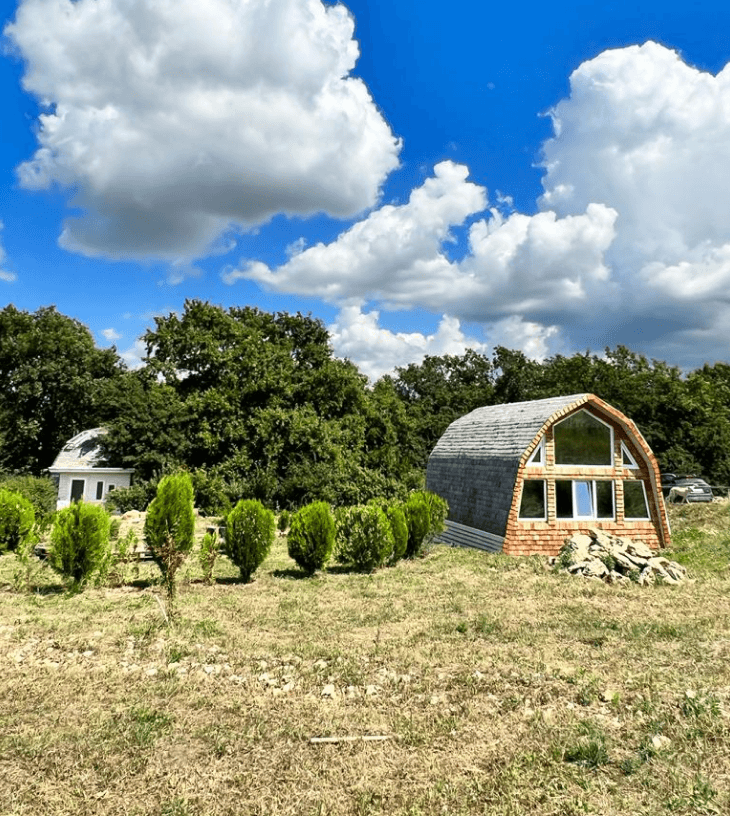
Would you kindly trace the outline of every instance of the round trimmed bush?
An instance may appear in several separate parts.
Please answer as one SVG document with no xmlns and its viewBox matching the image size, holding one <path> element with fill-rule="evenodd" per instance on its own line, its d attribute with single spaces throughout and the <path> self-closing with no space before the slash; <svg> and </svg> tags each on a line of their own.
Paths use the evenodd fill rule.
<svg viewBox="0 0 730 816">
<path fill-rule="evenodd" d="M 324 568 L 332 555 L 335 539 L 335 520 L 330 505 L 325 502 L 314 502 L 303 507 L 292 516 L 287 542 L 289 555 L 307 574 L 311 575 L 318 570 Z"/>
<path fill-rule="evenodd" d="M 392 555 L 394 547 L 394 537 L 390 522 L 382 509 L 374 504 L 349 508 L 347 540 L 343 542 L 339 554 L 342 562 L 360 571 L 370 572 L 384 564 Z"/>
<path fill-rule="evenodd" d="M 408 527 L 405 515 L 403 502 L 397 501 L 390 501 L 383 499 L 375 499 L 369 504 L 377 506 L 384 512 L 390 524 L 394 540 L 394 544 L 392 553 L 388 559 L 388 565 L 393 566 L 406 555 L 408 540 Z"/>
<path fill-rule="evenodd" d="M 28 539 L 32 532 L 35 521 L 35 513 L 33 504 L 21 494 L 5 489 L 0 489 L 0 554 L 8 550 L 15 551 Z"/>
<path fill-rule="evenodd" d="M 444 530 L 444 522 L 448 513 L 448 503 L 437 494 L 421 489 L 410 494 L 405 504 L 404 509 L 409 532 L 406 556 L 410 558 L 418 556 L 425 542 Z"/>
<path fill-rule="evenodd" d="M 109 533 L 110 519 L 105 510 L 100 506 L 87 504 L 80 500 L 61 510 L 56 514 L 51 532 L 51 546 L 49 552 L 49 560 L 52 567 L 78 588 L 83 586 L 94 573 L 104 568 L 109 561 L 110 555 Z"/>
<path fill-rule="evenodd" d="M 227 517 L 225 542 L 228 556 L 239 569 L 243 582 L 249 582 L 252 575 L 264 560 L 268 554 L 275 537 L 275 517 L 273 512 L 267 509 L 257 500 L 240 500 Z"/>
</svg>

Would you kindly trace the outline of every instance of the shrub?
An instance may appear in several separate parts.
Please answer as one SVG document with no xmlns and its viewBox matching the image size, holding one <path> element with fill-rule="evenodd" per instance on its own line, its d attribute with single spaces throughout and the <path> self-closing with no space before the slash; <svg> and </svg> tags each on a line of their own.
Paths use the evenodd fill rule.
<svg viewBox="0 0 730 816">
<path fill-rule="evenodd" d="M 226 527 L 226 549 L 229 557 L 240 570 L 241 577 L 244 582 L 250 581 L 252 575 L 268 554 L 275 536 L 275 520 L 274 513 L 263 506 L 257 499 L 240 500 L 227 518 Z"/>
<path fill-rule="evenodd" d="M 448 503 L 437 495 L 428 491 L 422 490 L 410 494 L 404 508 L 409 533 L 406 556 L 412 558 L 419 554 L 424 544 L 444 529 L 444 522 L 448 513 Z"/>
<path fill-rule="evenodd" d="M 335 541 L 335 526 L 334 517 L 330 505 L 325 502 L 315 502 L 303 507 L 292 516 L 288 538 L 288 553 L 304 571 L 311 575 L 317 570 L 323 568 L 330 559 Z"/>
<path fill-rule="evenodd" d="M 408 527 L 402 504 L 399 502 L 386 505 L 383 509 L 390 523 L 394 539 L 394 545 L 392 553 L 388 561 L 389 565 L 393 565 L 403 558 L 406 554 L 408 541 Z"/>
<path fill-rule="evenodd" d="M 110 556 L 109 533 L 109 516 L 102 507 L 79 501 L 60 511 L 56 514 L 51 532 L 51 544 L 49 552 L 49 560 L 52 568 L 64 576 L 76 588 L 81 588 L 95 572 L 101 571 L 108 565 Z"/>
<path fill-rule="evenodd" d="M 394 546 L 394 537 L 390 522 L 381 508 L 374 504 L 349 508 L 347 539 L 340 547 L 339 554 L 343 563 L 365 572 L 370 572 L 383 565 L 393 552 Z"/>
<path fill-rule="evenodd" d="M 216 531 L 207 531 L 203 538 L 198 556 L 200 565 L 203 573 L 203 579 L 206 584 L 211 584 L 214 566 L 219 553 L 219 540 Z"/>
<path fill-rule="evenodd" d="M 30 501 L 18 493 L 5 489 L 0 489 L 0 554 L 8 550 L 14 551 L 21 547 L 31 535 L 35 521 L 35 513 L 34 508 Z"/>
<path fill-rule="evenodd" d="M 126 488 L 117 488 L 107 494 L 104 500 L 107 508 L 111 510 L 116 510 L 123 513 L 133 510 L 144 511 L 155 497 L 157 484 L 154 480 L 147 482 L 141 482 Z"/>
<path fill-rule="evenodd" d="M 290 522 L 291 514 L 286 508 L 280 511 L 277 521 L 278 530 L 283 534 L 289 526 Z"/>
<path fill-rule="evenodd" d="M 1 480 L 0 489 L 20 494 L 33 505 L 36 521 L 42 530 L 48 526 L 56 509 L 57 497 L 57 485 L 53 480 L 47 477 L 25 476 L 11 476 Z"/>
<path fill-rule="evenodd" d="M 191 549 L 194 541 L 194 515 L 192 482 L 188 473 L 180 472 L 163 477 L 159 484 L 156 497 L 148 507 L 144 530 L 145 539 L 155 561 L 161 572 L 168 599 L 168 612 L 173 616 L 172 606 L 175 594 L 175 576 L 178 569 Z"/>
<path fill-rule="evenodd" d="M 225 515 L 230 511 L 232 506 L 229 494 L 229 487 L 221 475 L 216 473 L 210 473 L 203 469 L 197 469 L 191 475 L 195 499 L 195 505 L 203 516 L 212 516 Z"/>
</svg>

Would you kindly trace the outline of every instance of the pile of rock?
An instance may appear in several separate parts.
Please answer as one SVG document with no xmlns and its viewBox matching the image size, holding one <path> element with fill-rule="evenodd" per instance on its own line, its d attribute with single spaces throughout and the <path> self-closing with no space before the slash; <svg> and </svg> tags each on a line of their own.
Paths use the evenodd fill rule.
<svg viewBox="0 0 730 816">
<path fill-rule="evenodd" d="M 660 582 L 668 584 L 677 584 L 686 579 L 686 569 L 681 565 L 659 555 L 645 544 L 625 537 L 614 536 L 597 529 L 590 529 L 588 534 L 576 533 L 567 539 L 556 560 L 556 566 L 570 573 L 601 580 L 607 583 L 618 583 L 634 581 L 641 585 L 648 585 Z"/>
</svg>

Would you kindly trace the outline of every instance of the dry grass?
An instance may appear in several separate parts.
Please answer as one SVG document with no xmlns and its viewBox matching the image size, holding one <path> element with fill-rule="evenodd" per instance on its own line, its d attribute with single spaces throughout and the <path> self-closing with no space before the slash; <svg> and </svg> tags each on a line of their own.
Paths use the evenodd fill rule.
<svg viewBox="0 0 730 816">
<path fill-rule="evenodd" d="M 550 573 L 538 559 L 511 559 L 437 547 L 425 558 L 367 576 L 333 570 L 310 580 L 300 577 L 281 539 L 250 585 L 241 585 L 227 560 L 218 561 L 216 586 L 202 585 L 194 559 L 189 561 L 179 596 L 180 623 L 172 630 L 164 627 L 149 566 L 132 587 L 90 589 L 76 597 L 62 593 L 54 575 L 42 573 L 34 595 L 12 592 L 13 556 L 0 558 L 0 718 L 0 813 L 5 814 L 411 814 L 603 814 L 696 814 L 730 812 L 730 600 L 728 572 L 703 565 L 701 536 L 716 544 L 730 529 L 727 508 L 672 510 L 683 556 L 700 562 L 693 581 L 680 587 L 612 586 Z M 388 735 L 387 741 L 310 744 L 310 737 Z"/>
</svg>

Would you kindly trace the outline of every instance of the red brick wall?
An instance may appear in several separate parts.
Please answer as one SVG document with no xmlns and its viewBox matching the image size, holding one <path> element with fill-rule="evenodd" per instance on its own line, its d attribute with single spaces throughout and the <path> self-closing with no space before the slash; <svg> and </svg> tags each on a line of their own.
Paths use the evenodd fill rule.
<svg viewBox="0 0 730 816">
<path fill-rule="evenodd" d="M 529 447 L 522 458 L 505 535 L 504 552 L 513 555 L 556 555 L 569 535 L 575 532 L 585 532 L 590 528 L 602 529 L 608 533 L 635 538 L 656 549 L 670 544 L 669 528 L 663 499 L 661 495 L 659 470 L 652 453 L 633 423 L 615 409 L 596 397 L 592 397 L 588 402 L 576 409 L 561 411 L 543 427 L 546 442 L 544 466 L 525 465 L 536 444 Z M 552 428 L 555 422 L 584 407 L 614 428 L 614 467 L 555 466 Z M 554 481 L 556 479 L 610 479 L 615 482 L 615 520 L 556 519 Z M 518 517 L 523 479 L 532 477 L 547 480 L 547 521 L 522 521 Z M 622 481 L 641 478 L 645 486 L 651 520 L 624 521 L 623 490 Z M 621 446 L 623 440 L 639 467 L 631 470 L 623 465 Z"/>
</svg>

